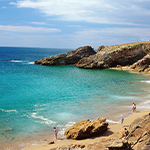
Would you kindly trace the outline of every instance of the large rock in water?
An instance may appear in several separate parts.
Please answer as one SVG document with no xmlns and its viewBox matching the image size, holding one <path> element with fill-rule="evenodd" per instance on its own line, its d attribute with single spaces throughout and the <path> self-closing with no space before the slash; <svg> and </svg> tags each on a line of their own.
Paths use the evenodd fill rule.
<svg viewBox="0 0 150 150">
<path fill-rule="evenodd" d="M 78 140 L 87 138 L 95 136 L 98 136 L 107 130 L 108 123 L 104 121 L 106 121 L 106 118 L 102 118 L 104 117 L 100 118 L 97 118 L 97 120 L 91 121 L 88 119 L 82 121 L 74 124 L 73 126 L 68 129 L 67 130 L 65 133 L 67 139 L 71 139 Z"/>
<path fill-rule="evenodd" d="M 65 65 L 74 64 L 76 63 L 81 59 L 85 57 L 89 57 L 89 56 L 94 54 L 96 53 L 91 46 L 84 46 L 72 51 L 70 51 L 66 54 L 59 54 L 54 56 L 48 57 L 46 57 L 40 60 L 36 61 L 35 60 L 35 64 L 47 65 L 51 66 L 49 65 Z"/>
</svg>

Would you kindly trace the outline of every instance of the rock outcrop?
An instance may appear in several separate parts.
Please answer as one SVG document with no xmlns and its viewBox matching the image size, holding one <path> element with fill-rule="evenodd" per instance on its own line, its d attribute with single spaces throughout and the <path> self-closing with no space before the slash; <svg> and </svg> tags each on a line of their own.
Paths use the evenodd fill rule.
<svg viewBox="0 0 150 150">
<path fill-rule="evenodd" d="M 127 45 L 121 45 L 112 46 L 108 47 L 108 46 L 102 49 L 94 55 L 87 57 L 86 57 L 82 59 L 77 63 L 75 65 L 76 67 L 92 69 L 93 68 L 102 69 L 106 68 L 115 67 L 118 65 L 124 66 L 128 66 L 132 65 L 139 60 L 140 60 L 145 56 L 150 53 L 150 43 L 139 43 L 141 44 Z"/>
<path fill-rule="evenodd" d="M 132 69 L 132 72 L 139 72 L 150 73 L 150 54 L 147 54 L 147 55 L 143 57 L 143 58 L 132 65 L 127 68 Z"/>
<path fill-rule="evenodd" d="M 105 48 L 105 47 L 106 46 L 102 45 L 100 46 L 99 46 L 96 52 L 97 53 L 101 51 L 101 50 Z"/>
<path fill-rule="evenodd" d="M 133 73 L 134 72 L 139 72 L 150 73 L 150 42 L 145 42 L 141 43 L 133 43 L 121 45 L 107 46 L 103 46 L 103 45 L 98 48 L 96 52 L 95 52 L 91 46 L 89 46 L 81 47 L 73 51 L 71 51 L 66 54 L 60 54 L 55 56 L 47 57 L 37 61 L 35 61 L 35 64 L 48 65 L 66 65 L 75 64 L 73 65 L 80 68 L 91 69 L 99 69 L 112 68 L 117 67 L 119 69 L 131 69 Z"/>
<path fill-rule="evenodd" d="M 106 121 L 106 118 L 97 118 L 97 120 L 91 121 L 88 119 L 82 121 L 74 124 L 73 126 L 68 129 L 67 130 L 65 133 L 67 139 L 71 139 L 78 140 L 87 138 L 95 136 L 98 136 L 107 130 L 108 123 L 104 121 Z"/>
<path fill-rule="evenodd" d="M 129 127 L 129 134 L 127 138 L 126 138 L 128 142 L 131 146 L 133 149 L 138 150 L 146 150 L 150 149 L 150 114 L 147 115 L 141 118 L 137 118 Z"/>
<path fill-rule="evenodd" d="M 36 61 L 35 60 L 35 64 L 48 65 L 46 66 L 59 65 L 68 65 L 77 63 L 79 60 L 85 57 L 89 57 L 89 56 L 94 54 L 96 53 L 91 46 L 84 46 L 72 51 L 70 51 L 66 54 L 59 54 L 54 56 L 48 57 L 46 57 L 40 60 Z"/>
</svg>

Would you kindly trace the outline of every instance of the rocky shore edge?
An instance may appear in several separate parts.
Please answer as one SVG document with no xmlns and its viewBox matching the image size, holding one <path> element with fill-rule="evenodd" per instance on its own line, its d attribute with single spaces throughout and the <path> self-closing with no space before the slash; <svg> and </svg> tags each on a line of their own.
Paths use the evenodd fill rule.
<svg viewBox="0 0 150 150">
<path fill-rule="evenodd" d="M 99 69 L 112 68 L 116 68 L 126 70 L 131 70 L 131 72 L 138 72 L 143 73 L 150 74 L 150 42 L 142 42 L 138 43 L 131 43 L 119 45 L 107 46 L 101 45 L 95 52 L 94 49 L 90 46 L 86 46 L 77 48 L 76 50 L 70 51 L 66 54 L 59 54 L 54 56 L 48 57 L 35 61 L 34 63 L 40 65 L 52 66 L 63 65 L 73 65 L 80 68 L 91 69 Z"/>
</svg>

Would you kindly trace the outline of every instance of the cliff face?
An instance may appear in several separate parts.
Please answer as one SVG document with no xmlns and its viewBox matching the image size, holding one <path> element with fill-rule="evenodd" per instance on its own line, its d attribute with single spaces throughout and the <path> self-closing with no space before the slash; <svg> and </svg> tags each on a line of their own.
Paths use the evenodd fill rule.
<svg viewBox="0 0 150 150">
<path fill-rule="evenodd" d="M 61 54 L 49 57 L 46 57 L 40 60 L 36 61 L 35 60 L 35 64 L 45 65 L 49 66 L 60 65 L 65 65 L 74 64 L 78 62 L 79 60 L 85 57 L 89 57 L 89 56 L 94 54 L 96 53 L 91 46 L 84 46 L 72 51 L 70 51 L 66 54 Z"/>
<path fill-rule="evenodd" d="M 115 67 L 118 65 L 123 66 L 128 66 L 132 65 L 140 60 L 141 60 L 147 55 L 150 53 L 150 43 L 138 43 L 138 44 L 120 45 L 105 47 L 99 51 L 94 55 L 88 57 L 82 58 L 84 59 L 79 60 L 79 62 L 75 64 L 76 67 L 92 69 L 93 68 L 102 69 L 106 68 Z M 144 63 L 141 63 L 140 62 L 129 68 L 127 69 L 137 68 L 135 67 L 140 65 L 139 64 L 142 66 Z M 148 66 L 148 65 L 143 68 L 145 69 L 150 66 Z M 149 61 L 145 61 L 145 63 L 148 62 Z"/>
<path fill-rule="evenodd" d="M 115 67 L 119 66 L 119 69 L 128 69 L 132 69 L 133 72 L 139 72 L 150 73 L 150 42 L 146 42 L 142 43 L 133 43 L 121 45 L 107 46 L 106 47 L 102 45 L 98 48 L 96 52 L 95 52 L 91 46 L 89 46 L 81 47 L 73 51 L 71 51 L 66 54 L 60 54 L 55 56 L 47 57 L 37 61 L 35 61 L 35 64 L 48 65 L 65 65 L 74 64 L 76 67 L 88 69 L 102 69 Z"/>
</svg>

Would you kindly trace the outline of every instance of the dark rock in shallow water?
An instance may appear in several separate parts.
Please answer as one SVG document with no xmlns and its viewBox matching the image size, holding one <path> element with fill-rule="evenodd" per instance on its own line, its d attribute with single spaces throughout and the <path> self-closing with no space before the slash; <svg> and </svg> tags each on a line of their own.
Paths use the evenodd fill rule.
<svg viewBox="0 0 150 150">
<path fill-rule="evenodd" d="M 81 59 L 85 57 L 89 57 L 89 56 L 94 54 L 96 53 L 91 46 L 84 46 L 72 51 L 70 51 L 66 54 L 59 54 L 54 56 L 48 57 L 46 57 L 40 60 L 36 61 L 35 60 L 35 64 L 47 65 L 51 66 L 49 65 L 65 65 L 74 64 L 76 63 Z"/>
</svg>

